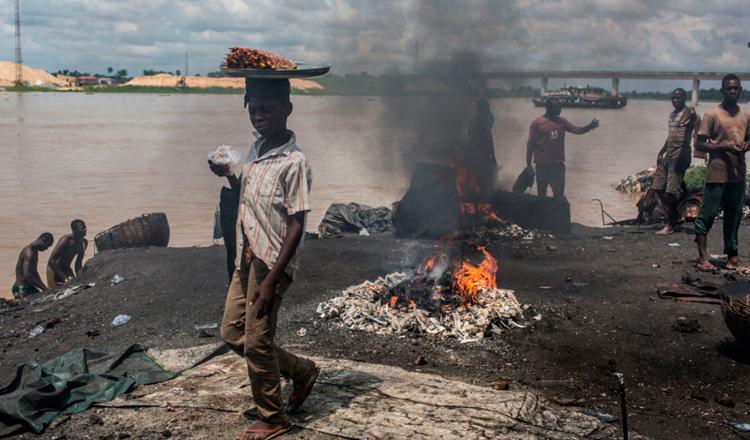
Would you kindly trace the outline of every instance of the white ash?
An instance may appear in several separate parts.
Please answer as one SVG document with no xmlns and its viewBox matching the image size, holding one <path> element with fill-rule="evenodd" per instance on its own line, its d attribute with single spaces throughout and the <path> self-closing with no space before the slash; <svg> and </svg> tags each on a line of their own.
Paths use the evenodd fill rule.
<svg viewBox="0 0 750 440">
<path fill-rule="evenodd" d="M 445 313 L 432 313 L 416 307 L 406 311 L 385 304 L 375 298 L 382 295 L 386 290 L 408 279 L 408 275 L 398 272 L 345 289 L 342 294 L 318 305 L 317 312 L 321 318 L 334 320 L 351 330 L 371 332 L 379 334 L 398 334 L 415 333 L 457 338 L 461 343 L 481 341 L 487 332 L 500 333 L 505 329 L 520 328 L 526 327 L 516 322 L 521 320 L 523 311 L 529 307 L 519 303 L 512 290 L 502 289 L 483 289 L 478 296 L 478 304 L 454 308 Z M 538 315 L 534 319 L 538 320 L 542 317 Z M 436 286 L 437 291 L 443 288 Z"/>
</svg>

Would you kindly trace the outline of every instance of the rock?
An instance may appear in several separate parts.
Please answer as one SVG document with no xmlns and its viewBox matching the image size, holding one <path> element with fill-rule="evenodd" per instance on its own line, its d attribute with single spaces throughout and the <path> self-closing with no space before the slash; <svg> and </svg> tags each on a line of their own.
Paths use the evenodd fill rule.
<svg viewBox="0 0 750 440">
<path fill-rule="evenodd" d="M 547 245 L 546 248 L 549 251 L 555 252 L 560 250 L 559 249 L 557 246 L 553 245 Z"/>
<path fill-rule="evenodd" d="M 721 395 L 714 400 L 721 405 L 731 408 L 733 408 L 737 405 L 735 403 L 727 393 L 722 393 L 722 395 Z"/>
<path fill-rule="evenodd" d="M 585 403 L 584 399 L 580 399 L 564 397 L 550 397 L 550 401 L 561 406 L 571 406 L 584 407 Z"/>
<path fill-rule="evenodd" d="M 509 390 L 509 386 L 510 384 L 508 380 L 502 379 L 498 379 L 493 382 L 492 387 L 492 388 L 496 390 L 500 390 L 504 391 Z"/>
<path fill-rule="evenodd" d="M 198 338 L 212 338 L 215 336 L 205 330 L 201 330 L 198 335 Z"/>
<path fill-rule="evenodd" d="M 161 432 L 161 436 L 165 438 L 170 438 L 172 436 L 172 432 L 169 430 L 164 430 Z"/>
<path fill-rule="evenodd" d="M 117 438 L 120 440 L 127 439 L 131 437 L 129 433 L 125 432 L 121 432 L 117 434 Z"/>
<path fill-rule="evenodd" d="M 686 333 L 694 333 L 699 331 L 701 327 L 699 322 L 695 319 L 690 319 L 683 316 L 676 319 L 672 325 L 672 329 L 679 332 Z"/>
<path fill-rule="evenodd" d="M 422 366 L 427 364 L 427 360 L 421 355 L 419 355 L 414 362 L 414 365 L 418 366 Z"/>
<path fill-rule="evenodd" d="M 104 420 L 99 416 L 95 414 L 91 414 L 89 418 L 89 423 L 93 424 L 94 425 L 104 425 Z"/>
</svg>

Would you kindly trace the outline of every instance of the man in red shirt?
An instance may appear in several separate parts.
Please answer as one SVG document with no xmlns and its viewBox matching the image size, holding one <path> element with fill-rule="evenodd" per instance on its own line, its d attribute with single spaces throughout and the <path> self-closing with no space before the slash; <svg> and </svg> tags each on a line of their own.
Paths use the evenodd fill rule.
<svg viewBox="0 0 750 440">
<path fill-rule="evenodd" d="M 587 125 L 583 127 L 576 126 L 560 116 L 561 106 L 559 102 L 550 99 L 546 104 L 546 111 L 544 115 L 537 118 L 531 123 L 526 156 L 527 166 L 531 166 L 532 158 L 536 166 L 537 195 L 546 196 L 547 186 L 551 186 L 554 197 L 559 198 L 564 197 L 565 179 L 565 164 L 564 141 L 566 132 L 581 134 L 591 131 L 599 126 L 599 121 L 595 118 Z"/>
</svg>

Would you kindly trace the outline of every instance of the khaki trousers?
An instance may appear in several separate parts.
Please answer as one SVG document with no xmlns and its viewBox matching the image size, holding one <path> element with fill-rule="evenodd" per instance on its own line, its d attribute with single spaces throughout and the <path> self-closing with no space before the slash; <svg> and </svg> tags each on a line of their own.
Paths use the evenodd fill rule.
<svg viewBox="0 0 750 440">
<path fill-rule="evenodd" d="M 260 416 L 266 422 L 275 424 L 288 422 L 282 403 L 280 374 L 296 383 L 302 383 L 309 375 L 315 366 L 314 362 L 295 356 L 274 344 L 279 309 L 283 295 L 291 283 L 291 279 L 286 273 L 278 286 L 274 302 L 270 313 L 260 319 L 256 319 L 257 307 L 252 301 L 261 283 L 270 270 L 260 259 L 252 257 L 248 263 L 244 257 L 239 267 L 235 270 L 228 290 L 221 329 L 222 337 L 231 349 L 245 358 L 253 396 Z"/>
</svg>

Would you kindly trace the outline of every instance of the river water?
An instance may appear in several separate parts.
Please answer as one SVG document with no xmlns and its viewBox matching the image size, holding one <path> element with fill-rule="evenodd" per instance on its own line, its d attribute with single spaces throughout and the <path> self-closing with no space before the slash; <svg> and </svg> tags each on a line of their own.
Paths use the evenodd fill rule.
<svg viewBox="0 0 750 440">
<path fill-rule="evenodd" d="M 4 93 L 0 94 L 0 207 L 0 294 L 8 294 L 19 250 L 45 230 L 57 236 L 68 233 L 70 220 L 81 217 L 88 225 L 90 245 L 89 256 L 93 255 L 93 237 L 97 233 L 144 212 L 166 212 L 171 226 L 171 247 L 212 244 L 212 220 L 222 182 L 207 169 L 206 154 L 223 143 L 248 150 L 252 133 L 241 95 L 163 95 L 150 94 Z M 401 197 L 408 184 L 408 167 L 395 160 L 393 149 L 382 146 L 383 119 L 379 117 L 384 102 L 381 98 L 351 97 L 296 97 L 290 124 L 310 162 L 314 178 L 308 229 L 314 230 L 330 203 L 354 201 L 370 205 L 387 206 Z M 601 225 L 600 209 L 591 199 L 600 198 L 611 215 L 619 219 L 635 217 L 634 199 L 614 191 L 614 185 L 624 176 L 651 165 L 666 136 L 666 119 L 672 105 L 666 101 L 631 101 L 624 110 L 564 109 L 563 116 L 583 126 L 595 117 L 601 120 L 601 128 L 582 136 L 568 134 L 566 147 L 568 176 L 566 194 L 572 206 L 572 220 L 587 225 Z M 501 167 L 498 180 L 508 188 L 524 166 L 528 124 L 543 111 L 534 107 L 528 99 L 493 100 L 495 152 Z M 48 250 L 40 256 L 40 272 L 43 278 Z M 702 103 L 698 110 L 703 113 L 714 104 Z"/>
</svg>

